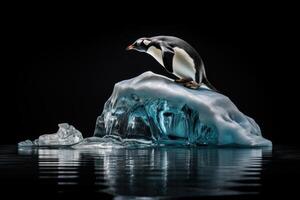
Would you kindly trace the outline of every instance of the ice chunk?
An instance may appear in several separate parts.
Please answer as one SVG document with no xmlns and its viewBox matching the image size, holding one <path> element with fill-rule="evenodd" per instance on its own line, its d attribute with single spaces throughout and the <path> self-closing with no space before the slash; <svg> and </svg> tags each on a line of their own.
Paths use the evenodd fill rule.
<svg viewBox="0 0 300 200">
<path fill-rule="evenodd" d="M 149 72 L 146 72 L 134 78 L 117 83 L 110 98 L 105 104 L 102 114 L 97 118 L 94 136 L 101 137 L 107 135 L 113 135 L 121 137 L 123 139 L 141 139 L 151 141 L 156 144 L 172 144 L 227 145 L 258 146 L 272 146 L 271 141 L 263 138 L 259 127 L 253 119 L 241 113 L 228 97 L 213 91 L 202 85 L 200 89 L 196 90 L 188 89 L 166 77 Z"/>
<path fill-rule="evenodd" d="M 68 145 L 72 145 L 81 142 L 83 139 L 81 132 L 75 129 L 74 126 L 70 125 L 67 123 L 60 123 L 62 124 L 58 124 L 59 128 L 57 132 L 57 133 L 41 135 L 38 139 L 34 140 L 33 142 L 29 140 L 23 141 L 18 144 L 20 146 L 55 146 Z"/>
<path fill-rule="evenodd" d="M 24 140 L 26 141 L 19 142 L 18 145 L 21 146 L 32 146 L 35 144 L 30 140 Z"/>
<path fill-rule="evenodd" d="M 124 148 L 147 147 L 154 146 L 153 142 L 151 140 L 135 139 L 123 139 L 119 136 L 115 135 L 107 135 L 103 137 L 92 137 L 86 138 L 81 142 L 72 146 L 72 148 L 77 149 L 94 149 L 119 148 Z"/>
<path fill-rule="evenodd" d="M 79 149 L 88 149 L 103 148 L 107 148 L 111 147 L 118 148 L 122 148 L 122 139 L 118 136 L 106 136 L 102 137 L 92 137 L 86 138 L 81 142 L 73 146 L 72 147 L 72 148 Z"/>
</svg>

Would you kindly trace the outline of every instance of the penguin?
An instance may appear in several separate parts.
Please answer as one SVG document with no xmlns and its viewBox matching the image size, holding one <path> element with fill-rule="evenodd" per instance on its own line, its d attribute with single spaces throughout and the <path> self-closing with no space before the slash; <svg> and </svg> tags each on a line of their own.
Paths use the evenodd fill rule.
<svg viewBox="0 0 300 200">
<path fill-rule="evenodd" d="M 193 89 L 198 89 L 201 85 L 203 83 L 213 90 L 217 91 L 213 85 L 208 81 L 205 71 L 204 64 L 202 59 L 196 50 L 189 44 L 185 41 L 179 38 L 172 36 L 156 36 L 154 37 L 145 37 L 137 39 L 135 42 L 127 47 L 126 50 L 135 50 L 140 52 L 144 52 L 150 55 L 163 66 L 166 71 L 174 75 L 178 78 L 175 82 L 183 84 L 185 87 Z"/>
</svg>

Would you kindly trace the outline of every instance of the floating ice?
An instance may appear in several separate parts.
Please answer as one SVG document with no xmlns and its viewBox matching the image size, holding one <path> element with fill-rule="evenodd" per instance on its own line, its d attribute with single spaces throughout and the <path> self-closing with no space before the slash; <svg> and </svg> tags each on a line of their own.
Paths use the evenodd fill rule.
<svg viewBox="0 0 300 200">
<path fill-rule="evenodd" d="M 114 88 L 113 93 L 105 105 L 102 114 L 97 118 L 94 136 L 99 137 L 110 135 L 120 137 L 121 139 L 133 139 L 137 140 L 150 141 L 154 144 L 173 144 L 226 145 L 257 146 L 272 146 L 271 141 L 263 138 L 259 127 L 253 119 L 241 113 L 228 97 L 213 91 L 204 86 L 197 90 L 188 89 L 166 77 L 149 72 L 146 72 L 134 78 L 117 83 Z M 97 141 L 92 144 L 96 145 Z"/>
<path fill-rule="evenodd" d="M 40 137 L 32 142 L 33 141 L 27 140 L 23 141 L 18 144 L 20 146 L 55 146 L 68 145 L 72 145 L 81 142 L 83 139 L 82 134 L 71 125 L 67 123 L 60 123 L 62 124 L 58 124 L 59 128 L 57 132 L 57 133 L 41 135 Z"/>
<path fill-rule="evenodd" d="M 106 135 L 102 137 L 92 137 L 86 138 L 81 142 L 72 146 L 72 148 L 77 149 L 97 149 L 116 148 L 122 148 L 127 147 L 125 148 L 140 147 L 148 147 L 156 145 L 150 140 L 138 139 L 130 139 L 124 138 L 124 139 L 119 136 L 115 135 Z"/>
</svg>

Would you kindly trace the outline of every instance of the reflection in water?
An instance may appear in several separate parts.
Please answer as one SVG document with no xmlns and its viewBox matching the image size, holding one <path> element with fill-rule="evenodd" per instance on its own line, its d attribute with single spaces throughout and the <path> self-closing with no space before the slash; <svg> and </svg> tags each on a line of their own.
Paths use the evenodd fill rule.
<svg viewBox="0 0 300 200">
<path fill-rule="evenodd" d="M 116 196 L 130 197 L 137 196 L 151 197 L 164 196 L 172 197 L 177 196 L 184 196 L 229 195 L 256 193 L 259 191 L 262 160 L 262 156 L 272 152 L 268 149 L 245 149 L 223 148 L 183 148 L 167 147 L 165 148 L 127 149 L 106 149 L 84 150 L 62 149 L 19 149 L 19 154 L 37 154 L 39 162 L 39 178 L 44 179 L 55 179 L 58 185 L 76 185 L 81 179 L 85 180 L 92 179 L 87 184 L 96 191 L 101 192 L 105 191 Z M 88 176 L 85 169 L 92 171 L 92 176 Z"/>
<path fill-rule="evenodd" d="M 46 178 L 44 179 L 52 178 L 56 178 L 58 181 L 58 185 L 64 185 L 77 184 L 77 182 L 76 181 L 72 181 L 72 179 L 78 178 L 78 166 L 80 165 L 79 161 L 80 157 L 79 152 L 71 149 L 38 149 L 39 166 L 40 172 L 39 178 Z M 55 167 L 56 169 L 55 171 L 51 171 L 50 176 L 49 175 L 49 167 Z"/>
</svg>

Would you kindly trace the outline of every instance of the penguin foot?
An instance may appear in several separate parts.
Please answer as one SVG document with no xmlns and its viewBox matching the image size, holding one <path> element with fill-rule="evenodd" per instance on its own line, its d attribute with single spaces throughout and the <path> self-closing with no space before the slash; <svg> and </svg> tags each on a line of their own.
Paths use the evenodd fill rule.
<svg viewBox="0 0 300 200">
<path fill-rule="evenodd" d="M 192 81 L 191 79 L 175 79 L 175 82 L 178 83 L 186 83 Z"/>
<path fill-rule="evenodd" d="M 191 89 L 198 89 L 200 86 L 201 85 L 194 81 L 190 81 L 185 83 L 184 82 L 184 86 Z"/>
</svg>

